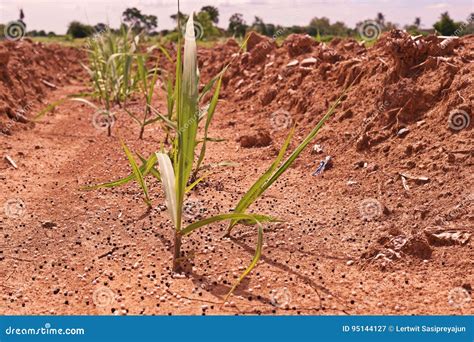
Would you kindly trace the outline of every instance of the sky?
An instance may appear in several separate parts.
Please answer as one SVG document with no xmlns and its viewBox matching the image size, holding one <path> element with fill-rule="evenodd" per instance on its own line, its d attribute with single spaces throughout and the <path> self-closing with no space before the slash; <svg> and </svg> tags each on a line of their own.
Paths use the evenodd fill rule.
<svg viewBox="0 0 474 342">
<path fill-rule="evenodd" d="M 469 14 L 474 12 L 474 0 L 331 0 L 193 0 L 181 0 L 181 12 L 188 13 L 195 11 L 199 11 L 202 6 L 209 5 L 215 6 L 219 9 L 220 15 L 218 26 L 227 28 L 229 17 L 235 13 L 241 13 L 248 24 L 252 23 L 255 16 L 261 17 L 263 21 L 286 26 L 295 25 L 307 25 L 313 17 L 328 17 L 331 22 L 342 21 L 353 28 L 356 23 L 366 19 L 373 19 L 378 12 L 382 12 L 386 20 L 402 25 L 413 23 L 415 17 L 420 17 L 422 27 L 429 28 L 436 22 L 442 12 L 448 12 L 456 21 L 465 21 Z M 4 23 L 18 19 L 19 8 L 23 9 L 28 30 L 38 30 L 53 31 L 59 34 L 65 33 L 70 22 L 76 20 L 93 25 L 99 22 L 107 23 L 113 27 L 119 27 L 121 14 L 127 7 L 136 7 L 146 14 L 152 14 L 158 16 L 158 30 L 173 28 L 174 24 L 170 17 L 177 9 L 176 0 L 78 0 L 74 1 L 66 0 L 0 0 L 0 22 Z"/>
</svg>

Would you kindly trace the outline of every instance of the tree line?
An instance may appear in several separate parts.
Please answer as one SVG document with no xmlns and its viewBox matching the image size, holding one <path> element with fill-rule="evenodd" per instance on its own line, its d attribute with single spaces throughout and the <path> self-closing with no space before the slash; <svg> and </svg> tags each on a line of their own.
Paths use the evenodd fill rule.
<svg viewBox="0 0 474 342">
<path fill-rule="evenodd" d="M 226 29 L 218 26 L 220 13 L 216 6 L 203 6 L 199 12 L 195 13 L 195 20 L 197 24 L 197 38 L 203 40 L 212 40 L 221 37 L 244 37 L 248 31 L 255 31 L 263 35 L 272 37 L 294 33 L 304 33 L 318 37 L 324 37 L 329 40 L 333 37 L 349 37 L 357 36 L 359 28 L 365 21 L 358 22 L 354 28 L 349 27 L 342 21 L 331 22 L 327 17 L 316 17 L 311 20 L 308 25 L 295 25 L 287 27 L 271 23 L 267 23 L 261 18 L 256 15 L 251 23 L 247 23 L 242 14 L 236 13 L 231 16 Z M 134 7 L 125 10 L 122 14 L 122 26 L 114 30 L 103 23 L 98 23 L 94 26 L 75 21 L 71 22 L 68 27 L 67 35 L 73 38 L 86 38 L 108 29 L 119 31 L 124 28 L 131 29 L 136 32 L 142 32 L 151 36 L 161 36 L 173 40 L 177 40 L 179 35 L 177 28 L 170 30 L 158 30 L 158 20 L 157 16 L 143 13 L 138 9 Z M 413 34 L 437 33 L 445 36 L 458 35 L 465 35 L 474 33 L 474 12 L 463 22 L 454 21 L 447 12 L 441 14 L 439 20 L 434 24 L 432 29 L 423 29 L 420 17 L 415 18 L 412 24 L 401 27 L 394 23 L 387 20 L 383 14 L 379 13 L 371 21 L 375 23 L 381 31 L 387 31 L 396 28 L 402 28 Z M 169 17 L 183 26 L 190 15 L 180 12 Z M 35 31 L 27 31 L 27 36 L 55 36 L 55 32 Z M 24 14 L 21 10 L 20 19 L 24 24 Z M 0 26 L 0 34 L 4 32 Z"/>
</svg>

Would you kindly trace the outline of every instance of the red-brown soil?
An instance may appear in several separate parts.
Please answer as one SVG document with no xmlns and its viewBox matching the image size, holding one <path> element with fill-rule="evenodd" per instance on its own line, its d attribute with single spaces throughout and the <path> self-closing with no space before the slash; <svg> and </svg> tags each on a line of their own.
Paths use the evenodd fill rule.
<svg viewBox="0 0 474 342">
<path fill-rule="evenodd" d="M 16 123 L 28 123 L 27 127 L 34 126 L 29 120 L 38 109 L 46 106 L 44 101 L 48 89 L 56 89 L 65 85 L 76 79 L 84 78 L 85 73 L 79 62 L 83 60 L 84 55 L 81 50 L 63 47 L 55 44 L 47 45 L 40 43 L 35 43 L 27 38 L 19 42 L 7 41 L 0 44 L 0 133 L 10 135 L 14 130 L 26 127 Z"/>
<path fill-rule="evenodd" d="M 313 143 L 320 147 L 306 150 L 294 165 L 251 209 L 285 219 L 284 223 L 266 225 L 262 261 L 224 306 L 220 305 L 227 291 L 252 258 L 256 239 L 255 228 L 238 225 L 232 239 L 222 239 L 226 224 L 213 224 L 184 239 L 183 247 L 191 266 L 184 276 L 171 275 L 172 225 L 163 206 L 164 200 L 160 184 L 148 178 L 154 207 L 147 213 L 137 184 L 91 192 L 79 191 L 81 185 L 113 180 L 131 172 L 117 138 L 122 136 L 132 150 L 148 155 L 159 148 L 164 136 L 159 125 L 147 129 L 144 142 L 137 139 L 138 129 L 119 108 L 113 138 L 91 125 L 92 110 L 82 104 L 67 102 L 31 129 L 0 136 L 0 153 L 11 157 L 19 165 L 16 170 L 4 159 L 0 164 L 0 204 L 16 202 L 24 206 L 17 216 L 0 213 L 0 314 L 424 314 L 473 314 L 472 287 L 474 282 L 473 219 L 473 85 L 474 37 L 465 37 L 442 48 L 434 38 L 414 40 L 397 30 L 383 36 L 373 47 L 367 49 L 352 40 L 337 40 L 325 45 L 301 36 L 290 36 L 281 47 L 258 36 L 253 37 L 247 53 L 237 55 L 239 47 L 231 41 L 211 49 L 200 49 L 200 71 L 206 81 L 232 59 L 210 136 L 227 140 L 209 144 L 206 165 L 229 161 L 237 165 L 214 167 L 210 176 L 189 195 L 190 215 L 197 218 L 230 211 L 254 180 L 270 165 L 293 122 L 299 125 L 290 148 L 294 148 L 314 126 L 346 86 L 353 83 L 344 100 Z M 84 81 L 69 78 L 69 73 L 62 77 L 50 75 L 60 89 L 49 92 L 45 103 L 88 89 Z M 472 123 L 458 130 L 449 119 L 453 110 L 466 115 Z M 332 166 L 319 175 L 312 175 L 326 156 L 331 156 Z M 2 77 L 0 96 L 8 94 Z M 161 91 L 156 106 L 165 108 Z M 130 107 L 139 113 L 141 104 L 137 101 Z M 53 55 L 63 48 L 53 47 Z M 76 65 L 64 64 L 73 71 Z"/>
</svg>

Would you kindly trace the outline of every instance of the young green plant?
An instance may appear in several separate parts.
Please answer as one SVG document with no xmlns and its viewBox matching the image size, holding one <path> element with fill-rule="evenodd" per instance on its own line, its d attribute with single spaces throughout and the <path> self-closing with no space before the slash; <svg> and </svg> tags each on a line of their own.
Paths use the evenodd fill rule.
<svg viewBox="0 0 474 342">
<path fill-rule="evenodd" d="M 177 272 L 181 270 L 181 252 L 182 238 L 190 234 L 197 229 L 214 222 L 233 219 L 244 220 L 248 223 L 258 225 L 259 231 L 263 234 L 262 222 L 275 220 L 270 217 L 262 215 L 232 213 L 214 216 L 191 224 L 186 227 L 182 227 L 183 219 L 183 207 L 187 185 L 190 180 L 197 144 L 197 131 L 200 118 L 199 107 L 197 60 L 197 49 L 194 34 L 193 16 L 191 15 L 186 26 L 183 61 L 180 47 L 177 54 L 175 85 L 177 120 L 177 134 L 174 149 L 172 154 L 173 162 L 168 154 L 163 152 L 157 153 L 157 158 L 169 214 L 174 227 L 174 243 L 173 270 Z M 220 86 L 217 86 L 208 110 L 213 112 L 216 108 Z M 246 274 L 257 264 L 252 262 L 251 267 Z M 257 248 L 258 256 L 262 248 Z"/>
<path fill-rule="evenodd" d="M 152 109 L 152 101 L 157 81 L 158 81 L 159 71 L 157 63 L 153 69 L 149 70 L 147 66 L 147 63 L 150 58 L 149 54 L 138 54 L 135 56 L 137 67 L 138 86 L 145 102 L 143 112 L 143 119 L 139 118 L 129 110 L 125 108 L 125 110 L 130 116 L 140 126 L 139 139 L 143 139 L 145 127 L 161 119 L 159 116 L 149 119 Z"/>
<path fill-rule="evenodd" d="M 120 36 L 116 34 L 109 29 L 89 39 L 87 44 L 88 48 L 89 62 L 89 67 L 84 66 L 92 78 L 94 89 L 94 94 L 100 101 L 104 107 L 103 113 L 108 116 L 109 121 L 113 120 L 111 109 L 113 103 L 125 106 L 127 99 L 135 87 L 136 80 L 133 74 L 132 64 L 133 56 L 138 44 L 139 36 L 133 36 L 132 31 L 122 28 Z M 108 135 L 111 136 L 111 125 L 108 125 Z"/>
<path fill-rule="evenodd" d="M 155 158 L 151 157 L 148 160 L 140 156 L 142 163 L 141 168 L 137 165 L 126 146 L 124 148 L 132 168 L 132 174 L 118 181 L 103 184 L 95 187 L 104 187 L 120 185 L 136 179 L 144 192 L 145 202 L 148 198 L 148 192 L 144 179 L 150 173 L 161 182 L 164 190 L 169 215 L 173 226 L 174 238 L 173 271 L 178 272 L 182 269 L 182 263 L 183 257 L 181 251 L 183 239 L 199 229 L 215 222 L 230 221 L 228 235 L 237 223 L 256 226 L 257 232 L 257 243 L 254 255 L 249 265 L 232 286 L 226 298 L 235 290 L 238 285 L 252 270 L 257 264 L 261 256 L 263 247 L 263 228 L 262 223 L 278 221 L 271 216 L 252 213 L 246 213 L 249 206 L 257 200 L 284 172 L 288 170 L 296 159 L 311 142 L 345 96 L 346 91 L 340 96 L 316 126 L 295 149 L 283 163 L 281 163 L 289 146 L 296 127 L 291 129 L 281 148 L 277 157 L 270 167 L 255 183 L 240 200 L 233 212 L 212 216 L 183 226 L 183 211 L 185 195 L 199 180 L 193 180 L 192 170 L 198 170 L 206 150 L 205 144 L 210 124 L 217 106 L 223 73 L 225 69 L 205 87 L 207 92 L 214 87 L 214 93 L 205 114 L 200 114 L 199 103 L 203 96 L 198 93 L 197 49 L 194 35 L 193 16 L 191 15 L 186 26 L 184 49 L 184 55 L 181 54 L 181 43 L 179 42 L 176 62 L 175 81 L 172 98 L 175 112 L 171 111 L 167 119 L 171 128 L 176 132 L 172 147 L 168 154 L 163 151 L 155 153 Z M 197 137 L 199 122 L 206 116 L 203 145 L 199 151 Z M 159 171 L 153 167 L 157 161 Z M 198 156 L 196 163 L 194 158 Z"/>
</svg>

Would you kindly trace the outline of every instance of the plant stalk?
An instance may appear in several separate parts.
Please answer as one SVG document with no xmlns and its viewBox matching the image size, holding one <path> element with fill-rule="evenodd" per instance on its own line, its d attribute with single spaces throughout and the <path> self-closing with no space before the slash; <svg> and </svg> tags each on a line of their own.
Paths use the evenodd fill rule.
<svg viewBox="0 0 474 342">
<path fill-rule="evenodd" d="M 174 246 L 173 265 L 173 272 L 179 272 L 181 269 L 181 262 L 180 264 L 181 256 L 181 255 L 182 235 L 175 231 Z"/>
<path fill-rule="evenodd" d="M 146 122 L 147 118 L 148 118 L 150 110 L 149 108 L 149 104 L 147 104 L 147 108 L 145 110 L 143 122 L 140 129 L 139 138 L 140 139 L 142 140 L 143 138 Z"/>
</svg>

